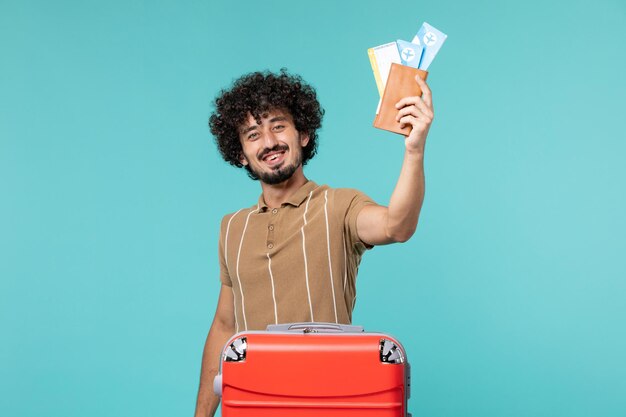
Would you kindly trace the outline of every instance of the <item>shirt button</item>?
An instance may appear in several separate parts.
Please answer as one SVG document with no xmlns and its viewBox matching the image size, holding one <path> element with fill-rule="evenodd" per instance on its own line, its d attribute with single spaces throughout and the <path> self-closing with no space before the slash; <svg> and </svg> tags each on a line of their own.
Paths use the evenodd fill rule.
<svg viewBox="0 0 626 417">
<path fill-rule="evenodd" d="M 268 229 L 271 231 L 275 230 L 274 229 L 274 226 L 273 225 L 269 225 Z"/>
<path fill-rule="evenodd" d="M 271 243 L 270 243 L 267 245 L 268 249 L 271 249 L 275 246 Z"/>
<path fill-rule="evenodd" d="M 274 208 L 273 210 L 272 208 L 272 213 L 275 214 L 278 212 L 278 209 Z"/>
</svg>

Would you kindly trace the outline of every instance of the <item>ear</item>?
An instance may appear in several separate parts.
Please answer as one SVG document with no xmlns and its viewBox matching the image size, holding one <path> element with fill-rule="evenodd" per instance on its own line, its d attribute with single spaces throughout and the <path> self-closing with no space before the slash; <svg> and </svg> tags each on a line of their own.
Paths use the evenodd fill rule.
<svg viewBox="0 0 626 417">
<path fill-rule="evenodd" d="M 248 161 L 247 160 L 243 154 L 242 152 L 239 157 L 239 161 L 243 166 L 247 166 L 248 165 Z"/>
<path fill-rule="evenodd" d="M 302 147 L 306 147 L 306 146 L 309 142 L 309 137 L 308 133 L 301 133 L 300 136 L 300 143 Z"/>
</svg>

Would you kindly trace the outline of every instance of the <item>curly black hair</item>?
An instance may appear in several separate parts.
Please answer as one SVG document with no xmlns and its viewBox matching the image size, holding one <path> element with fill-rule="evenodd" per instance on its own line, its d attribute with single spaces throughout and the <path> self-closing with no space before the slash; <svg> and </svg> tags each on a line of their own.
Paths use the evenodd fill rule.
<svg viewBox="0 0 626 417">
<path fill-rule="evenodd" d="M 278 74 L 267 71 L 246 74 L 235 80 L 231 88 L 227 90 L 221 90 L 215 101 L 215 112 L 210 116 L 209 123 L 210 130 L 215 139 L 223 159 L 232 165 L 239 167 L 244 165 L 239 161 L 242 154 L 242 148 L 239 137 L 239 127 L 246 122 L 250 113 L 260 125 L 262 114 L 275 109 L 287 110 L 293 118 L 296 130 L 309 136 L 309 142 L 303 149 L 302 162 L 303 166 L 317 153 L 317 130 L 321 127 L 324 111 L 319 102 L 314 88 L 308 84 L 298 75 L 289 74 L 283 67 Z M 251 179 L 258 179 L 247 165 L 246 168 Z"/>
</svg>

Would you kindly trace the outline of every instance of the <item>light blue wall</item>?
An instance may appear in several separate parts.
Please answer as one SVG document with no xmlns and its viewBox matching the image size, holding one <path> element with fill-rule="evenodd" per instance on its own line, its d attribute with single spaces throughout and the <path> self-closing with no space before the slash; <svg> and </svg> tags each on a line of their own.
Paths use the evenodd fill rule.
<svg viewBox="0 0 626 417">
<path fill-rule="evenodd" d="M 253 70 L 286 67 L 315 85 L 326 112 L 319 154 L 306 171 L 318 183 L 359 188 L 381 203 L 387 203 L 402 160 L 402 139 L 371 128 L 378 97 L 366 49 L 399 38 L 410 40 L 424 19 L 450 35 L 429 72 L 437 114 L 427 144 L 427 195 L 418 233 L 409 243 L 373 249 L 361 264 L 354 322 L 393 334 L 406 344 L 414 370 L 414 393 L 410 407 L 415 416 L 624 416 L 626 412 L 626 177 L 624 124 L 626 12 L 624 1 L 476 1 L 472 2 L 294 1 L 1 1 L 0 19 L 0 416 L 189 416 L 193 414 L 202 346 L 212 317 L 218 288 L 217 237 L 221 215 L 256 202 L 259 186 L 220 160 L 206 126 L 212 98 L 237 75 Z"/>
</svg>

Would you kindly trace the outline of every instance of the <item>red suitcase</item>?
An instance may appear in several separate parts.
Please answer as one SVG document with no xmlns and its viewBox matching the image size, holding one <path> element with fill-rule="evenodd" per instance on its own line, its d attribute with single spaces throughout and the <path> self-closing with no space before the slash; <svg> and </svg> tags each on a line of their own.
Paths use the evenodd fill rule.
<svg viewBox="0 0 626 417">
<path fill-rule="evenodd" d="M 364 333 L 362 327 L 322 323 L 299 323 L 268 326 L 267 331 L 249 331 L 236 334 L 225 345 L 220 363 L 220 370 L 214 381 L 214 391 L 222 397 L 222 417 L 291 417 L 308 416 L 325 417 L 342 416 L 411 417 L 407 410 L 407 402 L 410 395 L 410 370 L 404 349 L 398 341 L 389 335 L 378 333 Z"/>
</svg>

